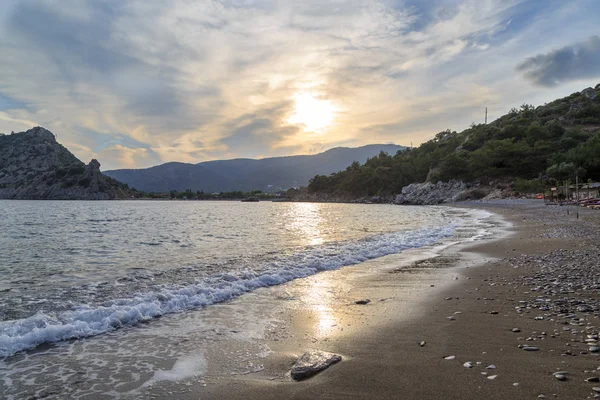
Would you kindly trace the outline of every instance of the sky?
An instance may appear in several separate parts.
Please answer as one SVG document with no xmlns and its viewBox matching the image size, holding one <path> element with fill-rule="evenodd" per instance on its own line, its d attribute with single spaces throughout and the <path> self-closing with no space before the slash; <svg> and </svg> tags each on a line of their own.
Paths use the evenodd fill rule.
<svg viewBox="0 0 600 400">
<path fill-rule="evenodd" d="M 600 83 L 600 2 L 596 0 L 346 0 L 265 1 L 261 0 L 2 0 L 0 7 L 0 133 L 20 132 L 38 125 L 50 129 L 65 146 L 86 163 L 96 157 L 104 170 L 119 168 L 142 168 L 172 161 L 195 163 L 209 160 L 242 157 L 256 158 L 317 153 L 339 145 L 353 147 L 373 143 L 420 144 L 444 129 L 463 130 L 473 123 L 483 123 L 485 106 L 491 120 L 524 103 L 540 105 Z"/>
</svg>

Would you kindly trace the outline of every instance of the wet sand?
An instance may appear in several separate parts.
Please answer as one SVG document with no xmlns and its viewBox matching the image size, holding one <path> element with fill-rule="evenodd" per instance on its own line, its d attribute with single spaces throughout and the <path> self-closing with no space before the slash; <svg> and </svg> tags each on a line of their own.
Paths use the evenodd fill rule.
<svg viewBox="0 0 600 400">
<path fill-rule="evenodd" d="M 283 293 L 280 302 L 290 301 L 276 311 L 285 331 L 264 339 L 271 350 L 257 369 L 228 376 L 211 375 L 210 357 L 207 375 L 200 384 L 191 381 L 183 392 L 179 383 L 150 389 L 144 394 L 149 398 L 159 398 L 206 399 L 508 399 L 544 398 L 580 399 L 593 398 L 598 383 L 584 382 L 585 378 L 600 377 L 600 356 L 583 343 L 587 336 L 599 333 L 598 310 L 590 309 L 574 313 L 570 310 L 540 309 L 536 303 L 550 296 L 546 288 L 536 283 L 545 262 L 560 266 L 562 261 L 577 266 L 577 252 L 584 252 L 590 282 L 554 296 L 585 297 L 590 305 L 600 298 L 594 277 L 600 269 L 597 243 L 598 212 L 583 209 L 579 220 L 563 208 L 511 203 L 463 206 L 486 209 L 503 216 L 510 224 L 509 235 L 497 240 L 446 249 L 439 258 L 419 263 L 414 259 L 387 257 L 353 267 L 318 275 L 268 290 Z M 344 357 L 341 362 L 305 381 L 295 382 L 289 376 L 290 367 L 303 352 L 310 349 L 333 352 Z M 551 374 L 557 371 L 567 371 L 567 380 L 561 382 Z M 539 351 L 523 351 L 518 345 L 536 346 Z M 354 301 L 368 298 L 372 302 L 366 305 L 356 305 Z M 243 301 L 252 302 L 252 297 L 265 295 L 259 291 Z M 566 254 L 556 253 L 556 249 L 575 252 Z M 472 368 L 464 367 L 465 362 L 472 362 Z M 414 257 L 427 258 L 426 254 L 420 253 Z M 485 369 L 493 364 L 496 369 Z"/>
</svg>

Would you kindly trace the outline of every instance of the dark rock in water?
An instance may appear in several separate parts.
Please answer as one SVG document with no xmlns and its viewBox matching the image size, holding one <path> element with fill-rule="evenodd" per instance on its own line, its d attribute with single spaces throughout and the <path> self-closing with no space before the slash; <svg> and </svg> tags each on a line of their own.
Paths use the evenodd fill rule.
<svg viewBox="0 0 600 400">
<path fill-rule="evenodd" d="M 364 300 L 359 300 L 355 301 L 355 304 L 361 305 L 365 305 L 370 303 L 371 302 L 370 299 L 362 299 Z"/>
<path fill-rule="evenodd" d="M 342 360 L 342 356 L 331 353 L 319 351 L 305 353 L 300 357 L 291 369 L 291 376 L 294 380 L 298 381 L 306 379 L 326 369 L 330 366 Z"/>
</svg>

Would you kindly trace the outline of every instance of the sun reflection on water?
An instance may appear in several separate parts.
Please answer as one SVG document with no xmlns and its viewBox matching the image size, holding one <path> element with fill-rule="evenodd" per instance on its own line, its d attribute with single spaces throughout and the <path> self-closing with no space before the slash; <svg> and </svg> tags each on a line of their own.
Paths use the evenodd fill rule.
<svg viewBox="0 0 600 400">
<path fill-rule="evenodd" d="M 324 243 L 324 237 L 322 229 L 325 222 L 325 220 L 322 215 L 321 204 L 305 203 L 294 203 L 286 214 L 287 221 L 286 226 L 288 229 L 296 233 L 305 244 L 312 245 L 318 245 Z"/>
</svg>

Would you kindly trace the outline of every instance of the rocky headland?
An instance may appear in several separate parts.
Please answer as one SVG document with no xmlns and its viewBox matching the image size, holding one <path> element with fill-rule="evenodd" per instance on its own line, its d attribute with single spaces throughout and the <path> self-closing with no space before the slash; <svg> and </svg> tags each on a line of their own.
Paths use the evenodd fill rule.
<svg viewBox="0 0 600 400">
<path fill-rule="evenodd" d="M 57 142 L 53 133 L 41 127 L 36 127 L 27 131 L 8 135 L 0 134 L 0 199 L 41 199 L 64 200 L 102 200 L 126 198 L 130 197 L 131 191 L 127 186 L 105 175 L 100 172 L 100 163 L 93 158 L 87 166 L 63 146 Z"/>
</svg>

